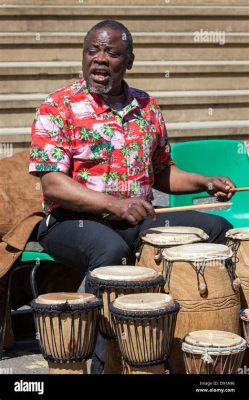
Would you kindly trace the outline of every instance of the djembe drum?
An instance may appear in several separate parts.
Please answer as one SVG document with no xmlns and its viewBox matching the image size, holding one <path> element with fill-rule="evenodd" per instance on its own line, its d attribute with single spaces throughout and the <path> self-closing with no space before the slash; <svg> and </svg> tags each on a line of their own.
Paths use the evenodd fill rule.
<svg viewBox="0 0 249 400">
<path fill-rule="evenodd" d="M 197 243 L 193 244 L 180 246 L 169 248 L 163 251 L 163 256 L 165 259 L 165 270 L 167 292 L 180 304 L 181 308 L 177 320 L 172 352 L 169 361 L 171 372 L 176 373 L 183 373 L 185 371 L 181 349 L 181 342 L 185 335 L 194 330 L 211 329 L 229 331 L 240 335 L 239 313 L 240 307 L 239 284 L 235 279 L 234 266 L 232 262 L 232 251 L 227 246 L 210 243 Z"/>
<path fill-rule="evenodd" d="M 172 297 L 163 293 L 140 293 L 138 294 L 132 294 L 119 297 L 110 305 L 110 309 L 114 322 L 119 345 L 126 367 L 126 373 L 133 374 L 161 374 L 165 373 L 165 363 L 170 353 L 175 327 L 176 320 L 179 309 L 179 304 L 172 299 Z"/>
<path fill-rule="evenodd" d="M 132 293 L 149 292 L 160 292 L 164 282 L 164 277 L 152 269 L 132 266 L 123 265 L 121 266 L 112 266 L 102 267 L 95 269 L 89 273 L 87 278 L 89 287 L 92 287 L 93 293 L 97 293 L 98 297 L 102 298 L 103 302 L 103 306 L 99 323 L 99 331 L 106 340 L 105 361 L 104 373 L 108 374 L 115 373 L 122 373 L 123 367 L 122 358 L 116 338 L 115 330 L 111 318 L 109 308 L 109 304 L 119 296 Z"/>
<path fill-rule="evenodd" d="M 246 346 L 246 341 L 238 335 L 230 332 L 215 330 L 201 330 L 199 331 L 190 332 L 184 339 L 182 346 L 183 355 L 187 374 L 236 374 L 241 365 Z"/>
<path fill-rule="evenodd" d="M 226 232 L 227 244 L 233 251 L 236 264 L 236 274 L 241 281 L 241 308 L 249 308 L 249 228 L 235 228 L 237 229 L 232 229 Z"/>
<path fill-rule="evenodd" d="M 164 272 L 163 264 L 164 260 L 163 261 L 162 253 L 164 249 L 178 245 L 190 244 L 197 242 L 203 242 L 208 239 L 208 235 L 202 230 L 194 227 L 176 226 L 170 227 L 164 227 L 152 228 L 144 231 L 139 234 L 141 243 L 139 249 L 136 253 L 137 260 L 136 261 L 136 265 L 147 266 L 154 269 L 160 273 Z"/>
<path fill-rule="evenodd" d="M 39 337 L 39 345 L 44 358 L 48 361 L 49 371 L 50 374 L 77 374 L 86 373 L 86 366 L 85 361 L 91 357 L 96 343 L 97 331 L 98 323 L 102 301 L 96 298 L 93 294 L 85 293 L 73 293 L 62 292 L 58 293 L 50 293 L 41 295 L 31 302 L 31 306 L 33 310 L 36 327 Z"/>
</svg>

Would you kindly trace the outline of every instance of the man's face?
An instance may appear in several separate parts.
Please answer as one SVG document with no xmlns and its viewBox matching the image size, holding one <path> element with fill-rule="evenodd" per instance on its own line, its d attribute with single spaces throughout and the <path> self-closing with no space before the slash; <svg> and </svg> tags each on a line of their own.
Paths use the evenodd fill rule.
<svg viewBox="0 0 249 400">
<path fill-rule="evenodd" d="M 102 94 L 118 95 L 121 94 L 122 88 L 122 81 L 125 75 L 126 69 L 131 69 L 135 55 L 129 53 L 127 49 L 127 40 L 124 34 L 118 31 L 109 28 L 105 28 L 97 31 L 92 32 L 84 44 L 83 57 L 83 75 L 91 92 Z"/>
</svg>

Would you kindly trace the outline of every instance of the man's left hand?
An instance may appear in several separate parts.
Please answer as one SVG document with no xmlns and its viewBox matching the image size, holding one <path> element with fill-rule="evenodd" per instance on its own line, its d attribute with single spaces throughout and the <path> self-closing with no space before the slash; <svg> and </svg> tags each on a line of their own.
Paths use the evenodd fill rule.
<svg viewBox="0 0 249 400">
<path fill-rule="evenodd" d="M 235 188 L 236 187 L 234 183 L 228 178 L 226 177 L 219 176 L 215 177 L 205 177 L 205 190 L 210 194 L 216 197 L 218 201 L 227 201 L 231 198 L 233 194 L 234 193 L 230 191 L 231 188 Z"/>
</svg>

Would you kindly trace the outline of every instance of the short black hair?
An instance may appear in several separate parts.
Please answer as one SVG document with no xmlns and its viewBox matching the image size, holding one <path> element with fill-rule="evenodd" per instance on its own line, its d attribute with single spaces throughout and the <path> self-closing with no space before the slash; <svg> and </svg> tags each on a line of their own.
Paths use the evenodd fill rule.
<svg viewBox="0 0 249 400">
<path fill-rule="evenodd" d="M 86 41 L 91 33 L 97 31 L 101 30 L 103 28 L 111 28 L 112 30 L 119 31 L 125 38 L 127 45 L 127 49 L 130 55 L 133 51 L 133 39 L 131 34 L 129 30 L 121 23 L 115 20 L 110 19 L 106 19 L 98 23 L 91 28 L 87 33 L 84 41 Z"/>
</svg>

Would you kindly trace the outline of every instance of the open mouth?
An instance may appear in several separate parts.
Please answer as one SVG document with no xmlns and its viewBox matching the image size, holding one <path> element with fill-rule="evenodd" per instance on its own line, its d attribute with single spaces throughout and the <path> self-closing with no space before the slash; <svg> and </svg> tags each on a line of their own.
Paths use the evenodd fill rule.
<svg viewBox="0 0 249 400">
<path fill-rule="evenodd" d="M 94 82 L 100 83 L 104 83 L 108 81 L 110 76 L 109 72 L 107 70 L 100 68 L 96 68 L 92 70 L 91 75 Z"/>
</svg>

